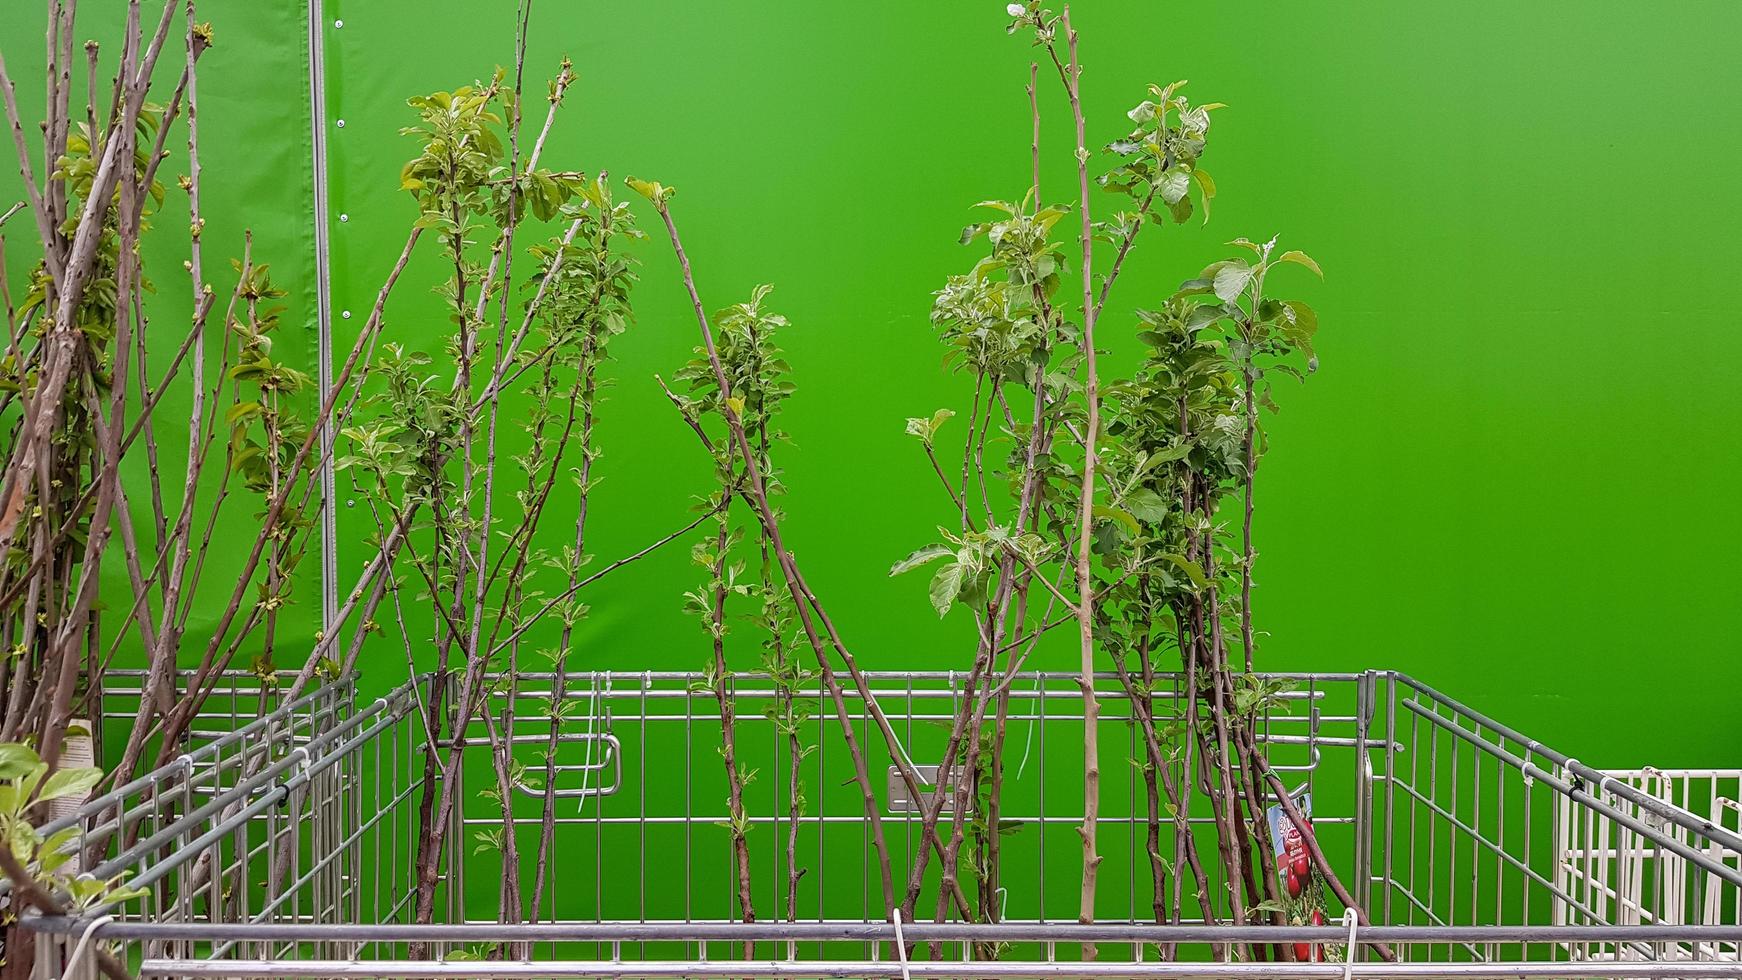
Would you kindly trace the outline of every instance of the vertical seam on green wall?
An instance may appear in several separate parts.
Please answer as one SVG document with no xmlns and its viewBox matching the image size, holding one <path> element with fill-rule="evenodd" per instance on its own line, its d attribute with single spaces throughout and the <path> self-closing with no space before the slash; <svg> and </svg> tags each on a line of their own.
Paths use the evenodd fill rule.
<svg viewBox="0 0 1742 980">
<path fill-rule="evenodd" d="M 307 0 L 308 30 L 307 42 L 310 107 L 309 123 L 312 161 L 313 204 L 311 217 L 315 251 L 318 382 L 322 405 L 332 392 L 332 349 L 330 283 L 330 247 L 327 190 L 328 171 L 325 132 L 324 0 Z M 320 525 L 321 541 L 322 631 L 337 628 L 337 551 L 335 506 L 334 435 L 330 414 L 322 419 L 320 439 L 322 455 L 319 470 L 321 489 Z"/>
</svg>

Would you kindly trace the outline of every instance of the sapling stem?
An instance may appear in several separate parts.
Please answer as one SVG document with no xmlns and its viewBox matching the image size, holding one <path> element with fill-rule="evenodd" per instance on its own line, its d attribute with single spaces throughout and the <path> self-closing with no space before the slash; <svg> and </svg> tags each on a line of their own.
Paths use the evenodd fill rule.
<svg viewBox="0 0 1742 980">
<path fill-rule="evenodd" d="M 1061 18 L 1069 50 L 1069 69 L 1064 79 L 1075 127 L 1080 206 L 1083 300 L 1083 330 L 1081 346 L 1085 370 L 1084 393 L 1086 416 L 1082 437 L 1084 452 L 1078 520 L 1076 572 L 1084 729 L 1084 769 L 1083 820 L 1080 831 L 1083 851 L 1081 893 L 1078 918 L 1083 924 L 1093 923 L 1100 856 L 1097 849 L 1100 770 L 1098 731 L 1100 710 L 1095 688 L 1094 602 L 1091 557 L 1097 438 L 1100 425 L 1100 398 L 1095 331 L 1096 309 L 1093 284 L 1093 237 L 1085 128 L 1080 89 L 1081 69 L 1078 58 L 1078 35 L 1071 25 L 1068 5 Z M 1092 942 L 1083 944 L 1083 958 L 1089 960 L 1097 959 L 1098 949 Z"/>
<path fill-rule="evenodd" d="M 745 486 L 740 492 L 754 508 L 784 576 L 800 617 L 800 624 L 816 656 L 822 677 L 832 699 L 854 769 L 878 866 L 884 904 L 891 904 L 893 890 L 889 856 L 883 833 L 881 812 L 844 698 L 811 615 L 816 607 L 784 544 L 778 524 L 768 500 L 763 472 L 750 450 L 739 415 L 730 404 L 732 389 L 721 363 L 700 297 L 696 289 L 693 274 L 673 217 L 663 195 L 655 194 L 652 200 L 667 230 L 698 325 L 706 354 L 719 388 L 722 410 L 730 435 L 744 458 Z M 848 667 L 868 710 L 877 711 L 858 669 L 849 661 Z M 917 790 L 917 777 L 911 781 Z M 885 729 L 886 739 L 893 733 Z M 697 434 L 707 439 L 698 427 Z"/>
<path fill-rule="evenodd" d="M 708 624 L 712 647 L 712 659 L 708 682 L 718 707 L 721 732 L 721 754 L 728 785 L 728 815 L 733 865 L 740 919 L 746 922 L 756 921 L 747 835 L 749 818 L 744 801 L 745 778 L 738 763 L 736 731 L 736 702 L 725 652 L 726 618 L 730 549 L 732 538 L 729 508 L 721 507 L 716 516 L 717 523 L 711 567 L 712 599 Z M 716 463 L 721 479 L 719 494 L 722 503 L 729 502 L 734 478 L 733 444 L 727 443 Z M 742 951 L 746 960 L 755 959 L 755 943 L 747 940 Z"/>
<path fill-rule="evenodd" d="M 754 496 L 747 482 L 735 495 L 752 503 L 779 559 L 780 568 L 797 606 L 801 627 L 817 659 L 820 678 L 829 695 L 848 748 L 875 849 L 881 859 L 888 857 L 882 835 L 881 812 L 872 788 L 841 684 L 829 661 L 829 649 L 842 658 L 858 694 L 891 753 L 892 762 L 913 799 L 924 799 L 923 786 L 890 722 L 867 685 L 865 677 L 814 592 L 810 590 L 793 557 L 781 546 L 771 508 L 764 510 L 766 498 Z M 656 377 L 706 451 L 713 453 L 713 444 L 707 434 L 684 409 L 682 401 Z M 959 888 L 953 895 L 957 910 L 970 916 L 972 908 Z M 928 847 L 941 853 L 943 844 L 933 833 L 922 840 L 922 850 Z M 887 864 L 880 868 L 887 878 Z"/>
</svg>

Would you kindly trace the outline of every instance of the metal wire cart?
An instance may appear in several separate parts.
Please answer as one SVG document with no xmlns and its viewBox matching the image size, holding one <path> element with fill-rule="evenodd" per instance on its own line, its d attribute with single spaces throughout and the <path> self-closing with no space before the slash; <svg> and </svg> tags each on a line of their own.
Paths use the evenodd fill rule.
<svg viewBox="0 0 1742 980">
<path fill-rule="evenodd" d="M 557 778 L 550 784 L 516 773 L 513 832 L 525 853 L 540 839 L 546 796 L 557 801 L 549 888 L 529 923 L 499 924 L 503 820 L 483 731 L 469 736 L 433 925 L 411 923 L 427 743 L 420 708 L 431 694 L 427 677 L 366 702 L 338 682 L 260 715 L 270 693 L 246 677 L 215 698 L 186 754 L 47 829 L 77 826 L 99 876 L 126 870 L 152 897 L 74 918 L 34 918 L 36 977 L 97 976 L 86 947 L 99 942 L 148 977 L 1274 977 L 1431 976 L 1742 977 L 1741 771 L 1604 771 L 1587 766 L 1404 675 L 1375 672 L 1286 675 L 1286 692 L 1258 727 L 1275 769 L 1313 796 L 1317 835 L 1373 922 L 1299 927 L 1155 924 L 1145 839 L 1150 818 L 1137 768 L 1112 765 L 1140 754 L 1124 691 L 1111 675 L 1103 680 L 1100 922 L 1076 922 L 1083 723 L 1075 676 L 1026 673 L 1010 689 L 999 913 L 993 923 L 893 922 L 872 879 L 866 823 L 834 717 L 817 721 L 801 760 L 807 797 L 795 822 L 783 777 L 749 783 L 759 921 L 743 923 L 732 870 L 716 701 L 691 675 L 668 673 L 523 674 L 493 696 L 516 699 L 509 739 L 543 747 L 555 732 Z M 961 691 L 957 674 L 872 673 L 872 691 L 918 766 L 938 762 Z M 772 772 L 787 773 L 786 740 L 763 710 L 777 695 L 765 678 L 734 676 L 741 752 Z M 911 857 L 918 844 L 916 805 L 892 778 L 883 811 L 891 851 Z M 1323 944 L 1322 962 L 1212 961 L 1219 949 L 1254 942 Z M 105 715 L 130 719 L 138 690 L 106 691 Z M 774 889 L 797 882 L 790 912 Z M 1082 943 L 1098 943 L 1099 959 L 1083 961 Z M 880 767 L 879 742 L 859 740 Z"/>
</svg>

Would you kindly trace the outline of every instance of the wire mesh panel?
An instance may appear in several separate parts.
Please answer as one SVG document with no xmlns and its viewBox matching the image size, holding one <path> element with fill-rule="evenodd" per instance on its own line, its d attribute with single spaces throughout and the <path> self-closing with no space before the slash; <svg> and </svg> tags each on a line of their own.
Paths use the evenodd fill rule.
<svg viewBox="0 0 1742 980">
<path fill-rule="evenodd" d="M 1379 736 L 1380 751 L 1367 760 L 1370 807 L 1368 902 L 1377 922 L 1446 927 L 1494 925 L 1735 927 L 1742 877 L 1736 866 L 1740 846 L 1732 804 L 1735 779 L 1677 780 L 1647 774 L 1611 774 L 1594 770 L 1405 676 L 1376 674 L 1370 732 Z M 1690 930 L 1681 941 L 1642 938 L 1619 927 L 1597 941 L 1516 944 L 1456 942 L 1414 945 L 1406 951 L 1410 959 L 1459 962 L 1523 959 L 1527 954 L 1550 961 L 1736 961 L 1738 932 L 1719 929 L 1705 935 L 1729 937 L 1703 942 Z M 1707 819 L 1700 811 L 1725 815 L 1722 822 Z"/>
<path fill-rule="evenodd" d="M 91 851 L 106 849 L 110 857 L 89 870 L 98 877 L 133 869 L 130 886 L 153 886 L 155 918 L 177 921 L 342 921 L 358 915 L 353 886 L 358 852 L 345 844 L 345 827 L 355 822 L 361 778 L 360 757 L 349 751 L 341 736 L 358 728 L 351 679 L 318 686 L 312 693 L 287 701 L 282 695 L 294 675 L 227 673 L 212 687 L 180 744 L 166 751 L 157 739 L 147 745 L 170 762 L 120 801 L 121 824 L 114 838 L 92 834 Z M 101 737 L 113 746 L 137 723 L 144 673 L 115 670 L 103 692 Z"/>
<path fill-rule="evenodd" d="M 1741 856 L 1720 846 L 1705 834 L 1668 820 L 1656 808 L 1632 799 L 1615 799 L 1612 804 L 1627 818 L 1625 822 L 1602 820 L 1563 797 L 1556 800 L 1556 894 L 1553 919 L 1557 922 L 1577 921 L 1582 905 L 1615 923 L 1688 924 L 1716 925 L 1740 921 L 1742 890 L 1723 888 L 1725 879 L 1711 865 L 1730 871 L 1738 871 Z M 1651 800 L 1707 819 L 1713 827 L 1735 835 L 1740 828 L 1742 769 L 1666 770 L 1649 768 L 1602 771 L 1598 786 L 1625 786 Z M 1737 959 L 1736 942 L 1677 946 L 1661 953 L 1699 959 Z M 1623 959 L 1640 959 L 1640 950 L 1624 945 L 1613 950 L 1577 949 L 1579 956 L 1616 955 Z M 1709 863 L 1707 867 L 1680 858 L 1673 846 L 1702 853 Z M 1648 837 L 1632 828 L 1641 823 L 1668 841 Z"/>
<path fill-rule="evenodd" d="M 504 882 L 505 826 L 498 799 L 507 788 L 522 877 L 533 880 L 547 805 L 553 834 L 549 852 L 562 866 L 539 897 L 538 922 L 719 922 L 745 917 L 731 851 L 731 815 L 717 696 L 687 673 L 598 674 L 528 675 L 492 685 L 492 721 L 515 756 L 500 772 L 492 761 L 486 720 L 475 718 L 466 735 L 474 755 L 462 773 L 467 860 L 460 866 L 467 921 L 496 921 Z M 821 690 L 806 693 L 818 709 L 791 739 L 777 722 L 779 692 L 766 677 L 739 675 L 729 690 L 751 852 L 751 909 L 759 920 L 884 921 L 921 846 L 922 817 L 899 775 L 899 762 L 933 775 L 966 692 L 965 676 L 941 671 L 869 674 L 870 690 L 907 756 L 892 758 L 861 698 L 851 691 L 848 712 L 876 792 L 876 811 L 897 881 L 893 898 L 883 895 L 871 827 L 837 719 Z M 1080 848 L 1083 704 L 1076 674 L 1024 674 L 1011 687 L 1001 730 L 990 710 L 985 742 L 1002 738 L 1003 773 L 996 835 L 984 807 L 973 801 L 960 815 L 964 863 L 984 865 L 987 850 L 1000 849 L 998 881 L 963 883 L 981 920 L 1011 922 L 1075 921 Z M 1127 694 L 1111 675 L 1099 681 L 1105 754 L 1101 815 L 1103 918 L 1153 922 L 1156 902 L 1147 851 L 1152 815 L 1135 760 L 1143 757 Z M 1317 821 L 1347 841 L 1353 818 L 1347 762 L 1355 739 L 1356 676 L 1295 678 L 1258 724 L 1278 771 L 1309 789 L 1330 749 L 1343 755 L 1338 791 Z M 1156 693 L 1157 724 L 1177 723 L 1184 701 L 1179 678 L 1168 678 Z M 1214 847 L 1208 810 L 1189 817 L 1207 847 Z M 954 834 L 957 815 L 946 805 L 939 836 Z M 935 866 L 923 889 L 928 898 L 938 892 Z M 976 802 L 989 797 L 983 784 L 966 794 Z M 724 944 L 700 954 L 729 956 Z"/>
<path fill-rule="evenodd" d="M 867 674 L 870 702 L 849 687 L 837 712 L 826 690 L 785 691 L 766 676 L 732 675 L 723 690 L 697 674 L 601 672 L 489 677 L 477 714 L 457 737 L 434 745 L 423 725 L 431 703 L 452 714 L 453 694 L 421 680 L 365 705 L 335 686 L 242 725 L 211 717 L 210 742 L 126 792 L 149 846 L 105 852 L 156 886 L 152 902 L 118 919 L 37 919 L 43 963 L 63 965 L 85 932 L 122 950 L 145 976 L 1683 976 L 1741 976 L 1736 774 L 1607 773 L 1589 768 L 1409 678 L 1389 672 L 1274 676 L 1254 724 L 1259 743 L 1292 792 L 1312 794 L 1314 832 L 1372 922 L 1297 926 L 1207 925 L 1190 895 L 1175 908 L 1172 816 L 1151 805 L 1131 690 L 1113 674 L 1101 678 L 1101 867 L 1096 926 L 1076 923 L 1083 779 L 1083 698 L 1074 674 L 1019 674 L 986 713 L 983 765 L 969 784 L 949 778 L 939 836 L 960 839 L 964 906 L 937 906 L 939 861 L 929 861 L 915 922 L 891 921 L 923 846 L 919 808 L 934 796 L 953 721 L 969 699 L 965 676 L 940 671 Z M 456 806 L 427 924 L 415 922 L 418 846 L 440 794 L 439 762 L 458 750 Z M 749 865 L 737 875 L 720 706 L 731 707 Z M 1184 681 L 1161 674 L 1145 698 L 1160 730 L 1183 728 Z M 1214 855 L 1214 823 L 1200 790 L 1185 813 L 1192 834 Z M 848 756 L 840 715 L 851 725 L 873 790 L 867 802 Z M 1215 917 L 1228 921 L 1227 891 L 1207 859 Z M 93 839 L 105 825 L 101 800 L 80 811 Z M 878 835 L 890 853 L 890 892 L 879 875 Z M 909 767 L 931 782 L 915 794 L 898 773 Z M 1230 948 L 1243 952 L 1239 962 L 1209 962 Z M 1186 787 L 1183 758 L 1168 757 Z"/>
<path fill-rule="evenodd" d="M 214 686 L 181 742 L 167 749 L 154 737 L 145 744 L 167 764 L 84 803 L 76 812 L 42 827 L 45 837 L 72 827 L 84 873 L 101 880 L 125 873 L 125 887 L 146 890 L 145 898 L 87 909 L 85 921 L 192 925 L 226 923 L 305 925 L 383 920 L 381 900 L 399 890 L 383 878 L 392 876 L 390 832 L 413 839 L 412 815 L 396 804 L 407 793 L 407 752 L 415 743 L 403 736 L 412 688 L 373 703 L 356 704 L 351 678 L 332 680 L 292 700 L 282 696 L 291 676 L 226 675 Z M 143 675 L 117 670 L 103 697 L 97 736 L 117 748 L 137 718 Z M 135 957 L 211 957 L 229 955 L 241 946 L 201 938 L 167 936 L 133 947 Z M 38 968 L 58 977 L 56 959 L 71 956 L 68 943 L 38 943 Z M 242 944 L 282 953 L 287 944 Z M 309 948 L 327 953 L 341 947 L 322 943 Z"/>
</svg>

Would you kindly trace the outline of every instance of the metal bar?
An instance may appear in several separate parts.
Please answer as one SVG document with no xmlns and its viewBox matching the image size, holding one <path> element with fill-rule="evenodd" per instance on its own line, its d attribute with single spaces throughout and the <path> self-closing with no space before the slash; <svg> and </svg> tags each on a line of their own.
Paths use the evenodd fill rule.
<svg viewBox="0 0 1742 980">
<path fill-rule="evenodd" d="M 1405 675 L 1397 674 L 1398 678 L 1414 689 L 1500 735 L 1526 746 L 1527 751 L 1534 752 L 1565 768 L 1581 780 L 1597 785 L 1600 792 L 1610 792 L 1730 850 L 1742 853 L 1742 835 L 1734 833 L 1712 821 L 1654 797 L 1530 738 Z"/>
<path fill-rule="evenodd" d="M 677 681 L 687 683 L 700 676 L 694 671 L 603 671 L 564 671 L 565 677 L 623 681 Z M 1367 672 L 1261 672 L 1252 675 L 1262 679 L 1328 682 L 1356 682 Z M 868 681 L 913 679 L 947 682 L 953 672 L 949 670 L 883 670 L 862 672 Z M 1022 671 L 1020 676 L 1044 681 L 1077 682 L 1081 674 L 1063 671 Z M 516 671 L 523 680 L 553 680 L 559 675 L 551 671 Z M 1094 673 L 1095 680 L 1109 682 L 1109 694 L 1121 676 L 1116 671 Z M 1157 671 L 1156 680 L 1184 680 L 1184 674 L 1178 671 Z M 760 672 L 734 672 L 734 678 L 767 680 L 770 675 Z M 1081 693 L 1062 690 L 1049 695 L 1053 697 L 1079 698 Z M 947 691 L 939 689 L 917 693 L 948 698 Z M 1413 686 L 1422 686 L 1405 675 L 1395 674 Z M 1282 697 L 1303 697 L 1302 692 L 1283 692 Z M 1008 689 L 1013 696 L 1019 689 L 1013 685 Z"/>
<path fill-rule="evenodd" d="M 598 818 L 582 816 L 554 818 L 557 826 L 601 824 L 607 826 L 644 824 L 648 826 L 682 825 L 686 819 L 678 816 L 660 817 L 637 817 L 631 816 Z M 1019 820 L 1025 824 L 1082 826 L 1083 818 L 1079 816 L 1055 815 L 1043 818 L 1031 815 L 1012 814 L 1007 818 Z M 838 815 L 807 815 L 803 819 L 806 824 L 864 824 L 864 816 Z M 1314 826 L 1353 825 L 1356 818 L 1351 816 L 1314 816 Z M 1129 815 L 1110 814 L 1098 817 L 1097 825 L 1119 826 L 1133 823 Z M 500 817 L 467 817 L 462 822 L 463 826 L 500 826 L 504 823 Z M 776 825 L 784 819 L 773 815 L 745 816 L 746 822 L 753 825 Z M 718 823 L 730 817 L 723 811 L 716 814 L 698 813 L 693 819 L 700 823 Z M 543 822 L 539 816 L 516 816 L 512 822 L 515 826 L 538 826 Z M 1212 816 L 1189 817 L 1188 823 L 1195 826 L 1211 826 L 1215 821 Z M 919 812 L 891 809 L 891 814 L 896 815 Z M 587 794 L 587 798 L 594 798 L 594 794 Z M 1143 823 L 1141 815 L 1136 822 Z"/>
<path fill-rule="evenodd" d="M 307 767 L 295 771 L 286 781 L 236 813 L 233 817 L 220 821 L 211 830 L 187 842 L 165 859 L 145 870 L 129 882 L 131 887 L 142 888 L 158 880 L 189 860 L 197 858 L 202 851 L 229 833 L 239 824 L 277 805 L 290 796 L 293 791 L 305 786 L 309 779 L 336 763 L 345 753 L 365 743 L 383 729 L 399 720 L 397 714 L 378 723 L 329 754 L 310 762 Z M 362 720 L 368 716 L 358 715 L 353 721 Z M 297 824 L 293 815 L 292 828 Z"/>
<path fill-rule="evenodd" d="M 273 762 L 254 775 L 167 825 L 157 833 L 140 841 L 126 851 L 92 869 L 93 876 L 109 877 L 119 872 L 137 858 L 162 846 L 182 831 L 184 825 L 201 821 L 272 782 L 292 766 L 295 760 L 293 753 Z M 300 748 L 308 759 L 307 748 L 320 748 L 384 709 L 403 711 L 403 704 L 383 697 L 369 709 L 355 715 L 340 726 L 312 739 Z M 324 755 L 322 759 L 336 758 L 361 741 L 352 740 Z M 222 821 L 226 829 L 234 828 L 234 817 Z M 310 760 L 310 771 L 320 771 L 325 768 Z M 377 724 L 363 738 L 381 729 Z"/>
<path fill-rule="evenodd" d="M 194 940 L 415 942 L 426 941 L 477 942 L 752 941 L 887 942 L 895 940 L 894 923 L 850 920 L 746 923 L 734 920 L 644 922 L 620 921 L 553 923 L 387 924 L 140 922 L 110 922 L 94 927 L 93 940 Z M 1338 942 L 1347 940 L 1347 927 L 1204 924 L 1036 922 L 983 923 L 903 923 L 902 934 L 911 942 L 1111 943 Z M 1372 926 L 1359 929 L 1358 941 L 1388 944 L 1598 942 L 1724 942 L 1742 940 L 1742 925 L 1655 924 L 1628 926 Z M 25 917 L 23 925 L 46 935 L 78 934 L 91 926 L 91 918 Z"/>
<path fill-rule="evenodd" d="M 323 0 L 307 0 L 307 33 L 312 179 L 312 226 L 314 241 L 317 347 L 317 379 L 323 400 L 333 387 L 330 279 L 330 242 L 326 124 L 324 37 L 325 20 Z M 322 626 L 326 631 L 337 629 L 338 593 L 334 435 L 330 416 L 322 420 L 320 433 L 321 459 L 319 466 L 321 544 Z"/>
<path fill-rule="evenodd" d="M 702 963 L 686 961 L 588 962 L 469 961 L 463 962 L 325 960 L 277 961 L 220 961 L 148 959 L 141 964 L 142 976 L 251 978 L 300 977 L 449 978 L 652 977 L 804 977 L 811 978 L 922 977 L 981 978 L 992 972 L 1002 977 L 1038 977 L 1085 980 L 1137 977 L 1174 978 L 1178 980 L 1225 980 L 1229 978 L 1338 978 L 1609 977 L 1724 978 L 1742 976 L 1742 964 L 1714 962 L 1634 961 L 1418 963 L 1192 963 L 1044 962 L 850 961 L 724 960 Z"/>
<path fill-rule="evenodd" d="M 346 675 L 262 717 L 186 754 L 186 758 L 197 764 L 268 726 L 282 723 L 321 699 L 333 697 L 335 689 L 342 685 L 348 686 L 354 682 L 356 675 Z M 44 825 L 39 831 L 45 836 L 49 836 L 145 789 L 162 780 L 164 769 L 153 771 L 107 793 L 90 799 L 78 811 Z M 408 688 L 412 682 L 406 682 L 387 697 L 392 698 Z"/>
<path fill-rule="evenodd" d="M 1491 755 L 1506 762 L 1537 781 L 1542 782 L 1569 798 L 1671 851 L 1734 885 L 1742 886 L 1742 872 L 1712 860 L 1705 855 L 1672 838 L 1663 835 L 1647 824 L 1613 807 L 1574 784 L 1560 779 L 1556 774 L 1540 768 L 1487 741 L 1470 737 L 1470 733 L 1412 701 L 1404 701 L 1404 706 L 1421 715 L 1433 724 L 1450 732 Z M 1610 787 L 1621 785 L 1611 782 Z M 1541 751 L 1540 745 L 1533 750 Z"/>
</svg>

